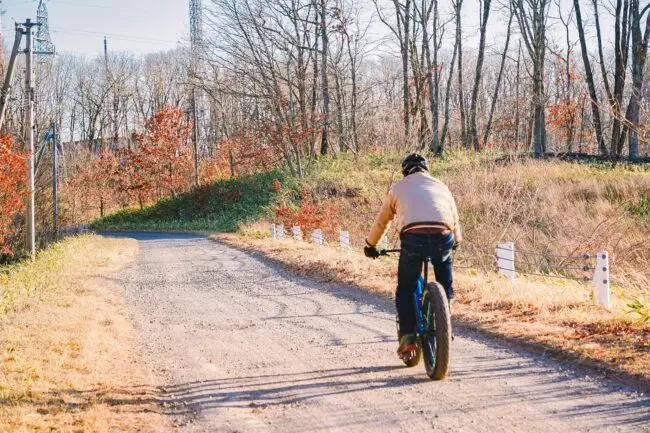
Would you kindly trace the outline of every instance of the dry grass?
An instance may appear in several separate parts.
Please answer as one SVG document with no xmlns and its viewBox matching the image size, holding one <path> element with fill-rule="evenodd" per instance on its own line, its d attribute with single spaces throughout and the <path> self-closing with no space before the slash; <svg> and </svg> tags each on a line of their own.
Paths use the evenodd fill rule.
<svg viewBox="0 0 650 433">
<path fill-rule="evenodd" d="M 168 431 L 169 427 L 157 411 L 156 390 L 138 358 L 134 331 L 125 314 L 120 285 L 102 276 L 116 272 L 120 267 L 134 259 L 137 249 L 137 242 L 88 236 L 66 240 L 52 250 L 42 253 L 35 264 L 27 263 L 12 267 L 0 280 L 0 290 L 4 295 L 3 310 L 8 312 L 0 321 L 0 432 L 60 431 L 65 432 Z"/>
<path fill-rule="evenodd" d="M 593 362 L 607 370 L 650 381 L 650 326 L 631 320 L 626 307 L 627 300 L 615 293 L 613 301 L 614 307 L 611 313 L 597 306 L 592 299 L 590 287 L 571 281 L 559 284 L 549 279 L 521 279 L 514 285 L 495 274 L 478 272 L 456 272 L 458 300 L 454 315 L 466 324 L 471 324 L 489 332 L 532 343 L 538 347 L 568 354 L 572 359 Z M 370 261 L 357 252 L 345 253 L 337 249 L 317 247 L 304 242 L 282 241 L 235 235 L 217 235 L 217 239 L 239 248 L 259 251 L 267 257 L 286 265 L 292 272 L 322 280 L 352 284 L 388 297 L 393 295 L 396 278 L 396 259 Z"/>
<path fill-rule="evenodd" d="M 457 201 L 464 230 L 465 242 L 457 257 L 457 264 L 484 269 L 494 269 L 494 246 L 500 242 L 514 242 L 517 250 L 546 255 L 580 256 L 584 253 L 609 252 L 613 283 L 626 304 L 637 303 L 638 320 L 650 315 L 650 166 L 617 166 L 580 164 L 558 161 L 498 161 L 486 155 L 459 152 L 449 155 L 447 159 L 431 161 L 431 172 L 449 185 Z M 337 239 L 339 228 L 351 232 L 353 245 L 361 246 L 382 200 L 393 182 L 399 179 L 399 158 L 393 155 L 379 153 L 320 160 L 303 185 L 317 203 L 328 204 L 337 211 L 329 227 L 325 227 L 329 239 Z M 519 269 L 537 273 L 563 272 L 558 268 L 584 266 L 583 262 L 532 255 L 517 257 L 529 264 L 518 264 Z M 393 245 L 399 245 L 398 235 L 393 229 L 388 235 Z M 584 273 L 568 271 L 564 275 L 582 277 Z M 312 227 L 302 227 L 307 234 Z M 293 221 L 282 221 L 288 226 Z"/>
</svg>

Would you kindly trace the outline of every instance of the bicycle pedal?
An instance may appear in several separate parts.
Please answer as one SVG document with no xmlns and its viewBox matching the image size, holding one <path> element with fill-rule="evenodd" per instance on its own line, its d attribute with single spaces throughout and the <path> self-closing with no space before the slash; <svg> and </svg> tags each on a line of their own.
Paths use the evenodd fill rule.
<svg viewBox="0 0 650 433">
<path fill-rule="evenodd" d="M 397 351 L 398 358 L 399 357 L 403 359 L 406 357 L 410 357 L 412 356 L 414 352 L 416 352 L 418 347 L 417 344 L 413 344 L 408 346 L 401 351 Z"/>
</svg>

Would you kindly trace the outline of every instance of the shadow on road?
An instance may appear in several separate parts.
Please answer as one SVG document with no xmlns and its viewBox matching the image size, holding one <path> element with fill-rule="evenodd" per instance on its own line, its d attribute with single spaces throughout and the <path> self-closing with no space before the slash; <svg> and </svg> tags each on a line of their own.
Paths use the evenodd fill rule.
<svg viewBox="0 0 650 433">
<path fill-rule="evenodd" d="M 118 412 L 148 412 L 153 411 L 169 415 L 194 417 L 200 413 L 229 408 L 257 411 L 280 406 L 294 406 L 308 405 L 311 401 L 333 395 L 349 395 L 370 390 L 419 386 L 446 386 L 462 377 L 471 377 L 474 373 L 467 371 L 457 371 L 453 379 L 445 382 L 431 382 L 424 375 L 406 376 L 389 374 L 403 366 L 388 366 L 361 368 L 346 368 L 288 374 L 252 375 L 182 383 L 159 388 L 142 386 L 113 389 L 97 388 L 85 390 L 70 389 L 0 399 L 0 406 L 8 407 L 14 405 L 17 397 L 23 404 L 30 404 L 41 414 L 79 411 L 98 405 L 106 405 Z M 569 418 L 587 417 L 602 420 L 602 426 L 644 428 L 650 423 L 650 400 L 639 400 L 622 403 L 572 405 L 564 410 L 561 404 L 553 416 Z M 536 392 L 528 386 L 519 392 L 491 396 L 490 408 L 495 410 L 523 399 L 538 403 L 560 403 L 581 394 L 584 390 L 567 387 L 555 387 L 555 391 L 549 393 L 547 388 L 539 386 L 545 392 Z M 481 373 L 515 377 L 526 373 L 515 367 L 482 369 Z M 484 408 L 464 408 L 463 412 L 485 409 Z M 436 402 L 428 402 L 433 408 Z"/>
<path fill-rule="evenodd" d="M 134 231 L 132 232 L 127 231 L 125 232 L 100 232 L 99 234 L 107 237 L 130 238 L 144 242 L 178 240 L 205 240 L 206 236 L 195 233 L 184 233 L 156 232 Z"/>
</svg>

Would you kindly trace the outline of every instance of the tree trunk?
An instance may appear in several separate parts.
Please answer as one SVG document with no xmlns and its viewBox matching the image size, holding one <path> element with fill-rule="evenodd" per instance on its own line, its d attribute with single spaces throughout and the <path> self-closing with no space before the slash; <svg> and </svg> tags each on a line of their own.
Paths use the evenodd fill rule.
<svg viewBox="0 0 650 433">
<path fill-rule="evenodd" d="M 546 95 L 544 81 L 546 45 L 546 21 L 548 17 L 548 10 L 551 0 L 537 0 L 533 2 L 521 0 L 512 0 L 513 9 L 519 24 L 521 35 L 533 64 L 533 93 L 532 97 L 534 153 L 537 158 L 546 153 L 546 128 L 545 113 Z"/>
<path fill-rule="evenodd" d="M 521 40 L 519 40 L 518 53 L 516 67 L 516 102 L 515 125 L 515 136 L 516 144 L 515 149 L 519 149 L 520 137 L 520 80 L 521 58 Z"/>
<path fill-rule="evenodd" d="M 545 93 L 543 77 L 543 64 L 537 64 L 534 68 L 533 87 L 534 109 L 534 151 L 535 157 L 541 157 L 546 151 L 546 143 L 545 100 Z"/>
<path fill-rule="evenodd" d="M 626 131 L 621 131 L 626 127 L 621 124 L 624 120 L 622 112 L 623 99 L 626 81 L 626 76 L 629 51 L 629 23 L 628 19 L 629 1 L 625 0 L 621 5 L 621 0 L 617 0 L 615 22 L 615 63 L 614 90 L 612 100 L 613 119 L 611 148 L 617 158 L 619 158 L 624 146 Z"/>
<path fill-rule="evenodd" d="M 320 23 L 321 41 L 322 45 L 321 64 L 321 78 L 323 105 L 323 125 L 321 139 L 321 155 L 327 155 L 329 150 L 329 127 L 330 115 L 329 104 L 330 100 L 329 95 L 329 84 L 328 80 L 327 67 L 329 44 L 326 19 L 327 10 L 326 6 L 327 0 L 320 0 L 320 14 L 321 18 Z"/>
<path fill-rule="evenodd" d="M 496 107 L 505 64 L 511 36 L 511 26 L 514 15 L 511 13 L 508 24 L 505 45 L 501 58 L 499 71 L 492 99 L 490 110 L 486 127 L 484 132 L 483 141 L 484 146 L 487 146 L 488 141 L 490 134 L 493 117 Z"/>
<path fill-rule="evenodd" d="M 351 79 L 351 105 L 350 120 L 352 132 L 351 143 L 354 152 L 358 152 L 358 144 L 357 121 L 356 117 L 358 92 L 357 87 L 357 78 L 356 71 L 357 73 L 356 43 L 355 39 L 355 55 L 352 54 L 351 43 L 349 35 L 346 32 L 348 54 L 350 59 Z"/>
<path fill-rule="evenodd" d="M 460 113 L 461 121 L 461 142 L 465 147 L 469 147 L 470 145 L 467 132 L 467 124 L 465 108 L 465 103 L 463 79 L 462 45 L 462 15 L 461 13 L 463 0 L 457 0 L 456 9 L 456 37 L 458 64 L 458 89 L 457 89 Z"/>
<path fill-rule="evenodd" d="M 429 93 L 429 106 L 431 114 L 432 122 L 431 141 L 428 147 L 432 153 L 436 154 L 440 145 L 439 138 L 439 82 L 440 72 L 438 64 L 438 38 L 437 34 L 438 14 L 438 0 L 432 0 L 432 4 L 428 6 L 428 10 L 424 13 L 425 1 L 423 0 L 422 5 L 423 15 L 421 24 L 423 33 L 422 38 L 423 49 L 426 57 L 427 71 L 427 81 Z M 433 8 L 433 32 L 432 36 L 433 40 L 433 61 L 431 54 L 431 48 L 429 43 L 428 22 L 431 12 L 431 8 Z"/>
<path fill-rule="evenodd" d="M 644 8 L 644 12 L 648 14 L 646 20 L 645 30 L 643 36 L 641 30 L 641 23 L 642 15 L 640 11 L 639 0 L 632 0 L 631 17 L 632 48 L 633 57 L 632 61 L 633 87 L 632 93 L 630 99 L 627 118 L 630 131 L 629 134 L 629 159 L 633 161 L 637 160 L 639 156 L 639 148 L 638 133 L 641 101 L 643 97 L 643 86 L 645 66 L 647 57 L 647 53 L 650 36 L 650 13 Z"/>
<path fill-rule="evenodd" d="M 480 38 L 478 56 L 475 76 L 471 99 L 469 126 L 470 130 L 469 132 L 472 145 L 475 151 L 480 150 L 480 144 L 478 135 L 477 120 L 477 100 L 481 82 L 485 48 L 485 41 L 487 25 L 489 18 L 491 0 L 483 0 L 483 5 L 482 20 L 480 26 Z M 508 39 L 509 37 L 509 28 L 508 30 Z"/>
<path fill-rule="evenodd" d="M 591 65 L 588 54 L 579 0 L 574 0 L 574 5 L 576 13 L 576 23 L 578 31 L 585 74 L 590 98 L 590 102 L 597 143 L 601 155 L 607 155 L 607 148 L 604 140 L 601 121 L 598 97 L 594 81 Z"/>
<path fill-rule="evenodd" d="M 440 144 L 437 150 L 436 154 L 440 156 L 444 154 L 446 140 L 448 132 L 448 128 L 450 117 L 450 105 L 452 84 L 454 73 L 454 66 L 456 62 L 456 58 L 458 51 L 458 39 L 455 40 L 454 47 L 452 57 L 450 64 L 450 69 L 449 74 L 447 79 L 445 97 L 445 107 L 443 128 L 441 133 Z"/>
</svg>

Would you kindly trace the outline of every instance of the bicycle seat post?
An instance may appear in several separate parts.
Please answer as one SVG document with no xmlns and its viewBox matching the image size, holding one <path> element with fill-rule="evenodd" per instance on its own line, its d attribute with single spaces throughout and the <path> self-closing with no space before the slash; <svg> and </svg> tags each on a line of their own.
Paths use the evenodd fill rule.
<svg viewBox="0 0 650 433">
<path fill-rule="evenodd" d="M 428 273 L 430 258 L 426 257 L 423 262 L 424 270 L 424 286 L 425 284 L 425 287 L 428 282 Z"/>
</svg>

